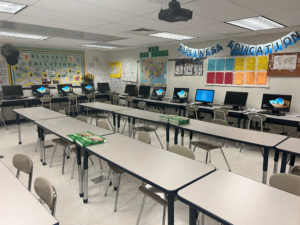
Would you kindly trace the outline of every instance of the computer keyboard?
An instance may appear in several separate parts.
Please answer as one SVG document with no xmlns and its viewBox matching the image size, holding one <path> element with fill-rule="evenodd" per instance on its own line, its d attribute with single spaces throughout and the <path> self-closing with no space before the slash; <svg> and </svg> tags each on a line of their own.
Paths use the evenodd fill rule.
<svg viewBox="0 0 300 225">
<path fill-rule="evenodd" d="M 142 97 L 138 96 L 135 98 L 144 99 L 149 99 L 146 97 Z"/>
<path fill-rule="evenodd" d="M 257 113 L 262 114 L 276 116 L 285 116 L 285 114 L 278 113 L 274 113 L 266 111 L 261 111 Z"/>
</svg>

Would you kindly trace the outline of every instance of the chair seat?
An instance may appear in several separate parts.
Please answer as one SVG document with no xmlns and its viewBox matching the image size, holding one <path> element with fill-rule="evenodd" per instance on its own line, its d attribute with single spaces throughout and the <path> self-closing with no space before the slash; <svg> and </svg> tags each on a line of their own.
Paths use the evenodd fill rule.
<svg viewBox="0 0 300 225">
<path fill-rule="evenodd" d="M 98 119 L 106 119 L 111 117 L 107 115 L 95 115 L 90 117 L 93 117 L 91 118 Z"/>
<path fill-rule="evenodd" d="M 74 153 L 77 154 L 77 149 L 78 148 L 74 147 L 70 150 Z M 81 157 L 84 157 L 84 151 L 85 150 L 81 149 Z M 93 155 L 89 152 L 88 153 L 89 155 Z"/>
<path fill-rule="evenodd" d="M 108 162 L 108 166 L 112 169 L 115 174 L 123 174 L 124 172 L 124 171 L 117 167 L 109 163 Z"/>
<path fill-rule="evenodd" d="M 300 166 L 298 165 L 297 165 L 292 169 L 291 174 L 295 175 L 300 176 Z"/>
<path fill-rule="evenodd" d="M 52 142 L 56 144 L 61 146 L 66 147 L 70 145 L 72 145 L 72 143 L 71 142 L 67 142 L 67 141 L 60 139 L 62 138 L 56 138 L 58 139 L 53 139 Z"/>
<path fill-rule="evenodd" d="M 140 127 L 133 127 L 132 129 L 139 132 L 142 131 L 148 132 L 152 132 L 156 131 L 156 128 L 154 128 L 146 126 L 142 126 Z"/>
<path fill-rule="evenodd" d="M 223 147 L 223 145 L 222 144 L 210 141 L 193 141 L 195 142 L 191 142 L 191 144 L 202 149 L 209 151 L 215 149 L 219 149 Z"/>
<path fill-rule="evenodd" d="M 165 193 L 152 186 L 148 184 L 147 184 L 139 187 L 139 190 L 145 195 L 149 197 L 155 201 L 163 206 L 167 207 L 168 205 L 167 197 L 166 197 Z M 174 203 L 177 200 L 175 196 L 174 198 Z"/>
<path fill-rule="evenodd" d="M 50 132 L 51 131 L 45 130 L 44 131 L 44 135 L 45 135 L 54 134 Z"/>
</svg>

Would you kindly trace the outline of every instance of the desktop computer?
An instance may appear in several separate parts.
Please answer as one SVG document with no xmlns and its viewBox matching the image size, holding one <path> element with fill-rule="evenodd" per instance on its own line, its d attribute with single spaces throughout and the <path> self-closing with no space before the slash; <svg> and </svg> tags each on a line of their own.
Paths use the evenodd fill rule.
<svg viewBox="0 0 300 225">
<path fill-rule="evenodd" d="M 131 85 L 127 84 L 125 89 L 124 93 L 128 94 L 130 96 L 134 96 L 135 95 L 136 85 Z"/>
<path fill-rule="evenodd" d="M 68 94 L 72 94 L 73 93 L 73 89 L 72 84 L 58 84 L 57 87 L 59 96 L 60 95 L 67 96 Z"/>
<path fill-rule="evenodd" d="M 248 92 L 237 92 L 227 91 L 226 94 L 224 102 L 224 105 L 229 105 L 234 107 L 230 110 L 239 110 L 240 107 L 245 107 L 247 102 L 248 94 Z"/>
<path fill-rule="evenodd" d="M 49 85 L 32 85 L 31 87 L 33 96 L 37 97 L 41 97 L 45 95 L 50 95 L 50 90 Z"/>
<path fill-rule="evenodd" d="M 150 98 L 157 100 L 162 100 L 164 98 L 166 91 L 166 87 L 155 87 L 153 88 L 152 97 Z"/>
<path fill-rule="evenodd" d="M 16 98 L 18 99 L 23 98 L 24 94 L 23 93 L 23 89 L 21 85 L 15 85 L 11 86 L 2 86 L 2 95 L 4 99 L 9 99 Z"/>
<path fill-rule="evenodd" d="M 212 106 L 207 104 L 209 103 L 213 103 L 214 96 L 215 90 L 198 89 L 196 90 L 195 101 L 197 102 L 201 102 L 202 103 L 197 103 L 194 105 Z"/>
<path fill-rule="evenodd" d="M 151 87 L 149 86 L 140 86 L 139 89 L 139 93 L 137 94 L 143 98 L 148 98 L 150 94 L 150 91 Z"/>
<path fill-rule="evenodd" d="M 81 83 L 81 85 L 82 93 L 87 94 L 93 92 L 95 92 L 95 88 L 94 83 Z"/>
<path fill-rule="evenodd" d="M 189 88 L 174 88 L 173 99 L 172 103 L 173 102 L 176 102 L 178 99 L 182 104 L 183 102 L 188 100 L 189 90 Z"/>
<path fill-rule="evenodd" d="M 99 92 L 102 93 L 110 92 L 110 88 L 109 83 L 97 83 L 98 89 Z"/>
<path fill-rule="evenodd" d="M 281 111 L 285 112 L 289 112 L 290 110 L 291 103 L 292 97 L 291 95 L 270 94 L 263 94 L 261 109 L 266 110 L 268 111 L 259 112 L 265 114 L 280 114 L 280 112 Z M 281 115 L 285 115 L 283 114 L 281 114 Z"/>
</svg>

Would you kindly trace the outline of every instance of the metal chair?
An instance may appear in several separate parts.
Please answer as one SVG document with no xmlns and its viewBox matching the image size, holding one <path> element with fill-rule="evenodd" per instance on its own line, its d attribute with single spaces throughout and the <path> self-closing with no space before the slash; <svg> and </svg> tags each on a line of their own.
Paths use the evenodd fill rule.
<svg viewBox="0 0 300 225">
<path fill-rule="evenodd" d="M 110 114 L 106 115 L 104 111 L 102 113 L 104 114 L 97 114 L 93 116 L 91 116 L 91 119 L 90 124 L 92 123 L 93 119 L 96 119 L 96 125 L 98 122 L 98 120 L 103 119 L 103 120 L 107 119 L 109 122 L 113 130 L 114 130 L 113 126 L 109 118 L 110 118 Z M 105 104 L 111 104 L 111 102 L 109 101 L 104 101 Z"/>
<path fill-rule="evenodd" d="M 195 119 L 198 120 L 198 119 L 200 120 L 204 119 L 206 117 L 200 117 L 198 118 L 198 116 L 199 106 L 190 104 L 189 105 L 185 105 L 187 106 L 185 107 L 187 112 L 187 116 L 189 119 L 189 112 L 194 112 L 195 114 Z"/>
<path fill-rule="evenodd" d="M 226 163 L 229 170 L 230 171 L 231 171 L 230 167 L 224 153 L 222 149 L 224 143 L 223 141 L 223 144 L 217 143 L 212 141 L 212 137 L 210 137 L 210 140 L 206 141 L 195 141 L 190 143 L 194 146 L 193 152 L 194 150 L 195 152 L 196 147 L 203 149 L 207 151 L 206 155 L 206 159 L 205 163 L 207 164 L 208 160 L 208 156 L 210 153 L 209 162 L 211 162 L 211 150 L 220 149 Z M 222 120 L 214 119 L 212 122 L 212 123 L 221 125 L 228 126 L 228 124 L 226 121 Z"/>
<path fill-rule="evenodd" d="M 19 154 L 15 154 L 13 157 L 12 162 L 14 166 L 17 170 L 17 174 L 16 175 L 17 179 L 19 179 L 20 173 L 20 171 L 25 172 L 23 173 L 29 174 L 28 189 L 30 191 L 31 191 L 32 181 L 33 167 L 33 163 L 31 159 L 27 155 L 20 153 Z"/>
<path fill-rule="evenodd" d="M 96 94 L 94 93 L 91 93 L 87 94 L 88 103 L 89 102 L 96 102 Z M 88 117 L 89 108 L 87 108 L 87 114 L 86 114 Z M 92 110 L 91 108 L 90 111 Z"/>
<path fill-rule="evenodd" d="M 300 177 L 292 174 L 278 173 L 277 174 L 273 174 L 270 178 L 269 182 L 272 187 L 279 189 L 283 191 L 288 192 L 295 195 L 300 196 Z"/>
<path fill-rule="evenodd" d="M 2 104 L 2 101 L 0 101 L 0 123 L 2 124 L 3 123 L 6 128 L 7 131 L 8 129 L 4 121 L 3 117 L 2 113 L 3 115 L 2 110 L 2 106 L 1 108 Z"/>
<path fill-rule="evenodd" d="M 148 184 L 143 184 L 143 185 L 139 187 L 139 189 L 144 195 L 144 196 L 140 210 L 137 221 L 136 225 L 140 225 L 139 224 L 143 210 L 146 200 L 147 197 L 149 197 L 155 201 L 156 202 L 163 206 L 163 215 L 162 224 L 165 225 L 166 208 L 168 204 L 168 202 L 167 197 L 165 193 L 152 186 Z M 189 149 L 183 146 L 176 145 L 169 147 L 169 151 L 182 156 L 185 157 L 195 160 L 195 156 L 193 152 Z M 178 199 L 174 198 L 174 202 Z"/>
<path fill-rule="evenodd" d="M 114 103 L 113 102 L 113 99 L 116 94 L 117 96 L 117 93 L 115 92 L 109 92 L 109 95 L 110 99 L 109 97 L 110 102 Z"/>
<path fill-rule="evenodd" d="M 133 97 L 126 96 L 126 106 L 130 108 L 133 108 Z M 122 130 L 122 135 L 123 133 L 127 122 L 127 118 L 129 117 L 124 116 L 123 118 L 125 119 L 125 123 Z"/>
<path fill-rule="evenodd" d="M 113 104 L 116 105 L 126 107 L 126 104 L 124 104 L 120 103 L 120 96 L 118 95 L 114 95 L 113 98 Z"/>
<path fill-rule="evenodd" d="M 52 99 L 51 96 L 46 95 L 42 97 L 41 96 L 40 100 L 42 103 L 42 107 L 48 108 L 52 110 L 52 106 L 51 103 Z M 44 106 L 45 103 L 49 103 L 49 105 L 46 105 Z"/>
<path fill-rule="evenodd" d="M 78 96 L 76 95 L 69 95 L 68 97 L 69 101 L 69 105 L 64 107 L 65 112 L 67 107 L 68 111 L 68 116 L 70 116 L 70 111 L 72 108 L 72 113 L 74 117 L 74 108 L 76 112 L 77 110 L 77 112 L 79 116 L 79 112 L 77 108 L 78 104 L 78 100 L 77 102 Z"/>
<path fill-rule="evenodd" d="M 55 217 L 56 210 L 57 194 L 56 190 L 55 189 L 52 185 L 47 179 L 42 177 L 38 177 L 37 179 L 36 177 L 34 184 L 34 188 L 36 193 L 40 198 L 40 202 L 44 201 L 52 212 L 52 216 Z"/>
<path fill-rule="evenodd" d="M 228 122 L 229 125 L 232 126 L 236 123 L 235 122 L 231 122 L 227 121 L 226 116 L 228 116 L 229 112 L 228 110 L 219 108 L 215 108 L 214 110 L 213 108 L 214 118 L 215 119 L 221 119 L 227 122 Z"/>
</svg>

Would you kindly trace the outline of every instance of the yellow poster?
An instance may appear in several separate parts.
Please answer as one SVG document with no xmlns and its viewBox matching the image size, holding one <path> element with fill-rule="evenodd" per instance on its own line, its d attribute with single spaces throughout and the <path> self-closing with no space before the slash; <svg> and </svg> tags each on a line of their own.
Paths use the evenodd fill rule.
<svg viewBox="0 0 300 225">
<path fill-rule="evenodd" d="M 258 59 L 258 63 L 257 70 L 268 70 L 268 56 L 259 56 Z"/>
<path fill-rule="evenodd" d="M 244 85 L 244 72 L 235 72 L 235 80 L 234 84 L 237 85 Z"/>
<path fill-rule="evenodd" d="M 255 85 L 256 83 L 255 76 L 255 72 L 246 72 L 246 85 Z"/>
<path fill-rule="evenodd" d="M 246 60 L 246 70 L 249 71 L 254 71 L 256 67 L 256 57 L 247 57 Z"/>
<path fill-rule="evenodd" d="M 114 62 L 109 62 L 109 77 L 112 78 L 120 78 L 121 76 L 121 61 L 116 61 Z"/>
<path fill-rule="evenodd" d="M 240 71 L 242 70 L 243 72 L 244 68 L 244 60 L 245 62 L 244 58 L 236 58 L 235 61 L 235 70 L 237 71 L 241 70 Z"/>
<path fill-rule="evenodd" d="M 265 71 L 260 71 L 262 72 L 257 72 L 257 80 L 256 84 L 259 85 L 267 85 L 267 81 L 268 77 L 267 76 L 267 72 Z"/>
</svg>

